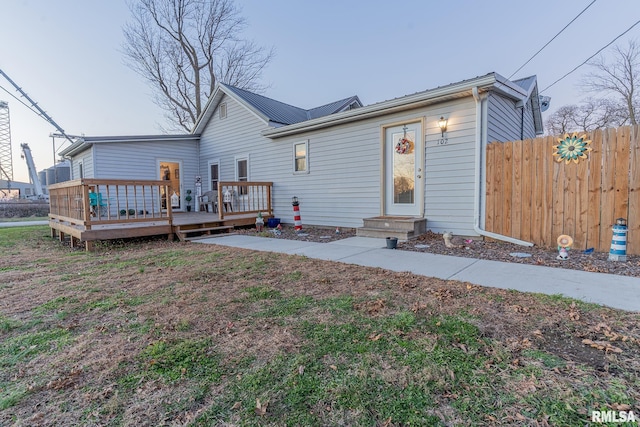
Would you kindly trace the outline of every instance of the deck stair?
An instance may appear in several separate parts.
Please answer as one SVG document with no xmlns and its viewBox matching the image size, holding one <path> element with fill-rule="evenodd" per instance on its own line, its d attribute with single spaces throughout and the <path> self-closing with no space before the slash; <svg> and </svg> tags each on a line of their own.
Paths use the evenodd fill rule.
<svg viewBox="0 0 640 427">
<path fill-rule="evenodd" d="M 363 219 L 364 226 L 356 229 L 356 235 L 363 237 L 373 237 L 378 238 L 395 237 L 402 241 L 410 240 L 418 237 L 426 232 L 426 219 L 413 217 L 385 216 L 368 218 Z"/>
<path fill-rule="evenodd" d="M 233 225 L 224 225 L 219 221 L 214 221 L 210 222 L 207 222 L 192 224 L 177 225 L 175 233 L 180 241 L 187 241 L 197 239 L 207 235 L 224 233 L 228 233 L 235 228 Z"/>
</svg>

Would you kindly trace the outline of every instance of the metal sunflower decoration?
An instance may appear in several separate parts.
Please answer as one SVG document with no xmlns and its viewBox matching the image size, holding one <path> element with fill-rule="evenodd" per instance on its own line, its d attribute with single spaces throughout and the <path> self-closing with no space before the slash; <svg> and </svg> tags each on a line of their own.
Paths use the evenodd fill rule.
<svg viewBox="0 0 640 427">
<path fill-rule="evenodd" d="M 573 135 L 565 134 L 563 138 L 558 138 L 558 144 L 554 146 L 554 151 L 553 156 L 557 156 L 556 161 L 559 162 L 565 161 L 567 165 L 572 161 L 578 164 L 578 159 L 587 159 L 587 153 L 593 149 L 589 145 L 592 141 L 586 139 L 586 134 L 578 137 L 577 133 L 573 133 Z"/>
</svg>

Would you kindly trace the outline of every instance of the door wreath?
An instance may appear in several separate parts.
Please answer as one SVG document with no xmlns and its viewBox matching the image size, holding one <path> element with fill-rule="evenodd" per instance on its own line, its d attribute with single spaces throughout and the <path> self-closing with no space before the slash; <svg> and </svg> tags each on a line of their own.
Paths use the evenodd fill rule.
<svg viewBox="0 0 640 427">
<path fill-rule="evenodd" d="M 395 152 L 399 154 L 409 154 L 413 152 L 414 145 L 413 141 L 409 140 L 406 136 L 401 139 L 398 142 L 395 147 Z"/>
</svg>

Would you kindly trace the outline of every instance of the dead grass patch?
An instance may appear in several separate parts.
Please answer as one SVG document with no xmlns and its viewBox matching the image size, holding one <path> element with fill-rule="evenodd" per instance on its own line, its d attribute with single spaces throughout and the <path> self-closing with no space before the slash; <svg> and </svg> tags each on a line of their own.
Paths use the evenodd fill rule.
<svg viewBox="0 0 640 427">
<path fill-rule="evenodd" d="M 74 252 L 47 238 L 28 235 L 0 260 L 0 280 L 3 294 L 0 303 L 0 343 L 28 343 L 1 347 L 0 395 L 0 424 L 45 425 L 397 425 L 411 423 L 421 425 L 568 425 L 587 420 L 588 411 L 620 404 L 637 408 L 640 396 L 636 386 L 640 378 L 640 315 L 561 298 L 521 293 L 376 269 L 238 249 L 143 240 L 124 246 L 103 245 L 97 253 Z M 611 343 L 622 352 L 607 352 L 584 344 L 583 340 Z M 54 337 L 46 346 L 34 340 L 40 336 Z M 269 403 L 257 414 L 256 399 Z"/>
</svg>

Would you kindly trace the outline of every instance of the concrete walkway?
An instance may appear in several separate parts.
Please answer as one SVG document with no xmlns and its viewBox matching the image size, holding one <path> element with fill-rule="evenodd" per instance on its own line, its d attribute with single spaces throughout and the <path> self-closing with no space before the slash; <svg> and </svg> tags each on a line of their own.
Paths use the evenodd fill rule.
<svg viewBox="0 0 640 427">
<path fill-rule="evenodd" d="M 354 237 L 327 243 L 320 243 L 240 235 L 225 235 L 193 241 L 199 243 L 212 244 L 256 250 L 301 255 L 313 258 L 374 267 L 400 272 L 408 271 L 420 275 L 450 280 L 464 281 L 483 286 L 553 295 L 558 294 L 588 302 L 631 311 L 640 311 L 640 278 L 547 267 L 475 259 L 387 249 L 385 239 Z"/>
<path fill-rule="evenodd" d="M 46 220 L 38 220 L 36 221 L 27 221 L 5 222 L 0 222 L 0 228 L 17 227 L 30 226 L 43 225 L 47 225 L 50 223 Z"/>
</svg>

